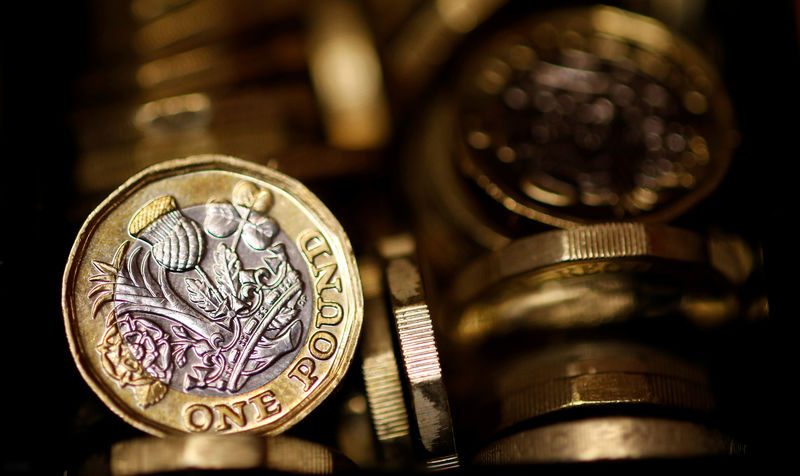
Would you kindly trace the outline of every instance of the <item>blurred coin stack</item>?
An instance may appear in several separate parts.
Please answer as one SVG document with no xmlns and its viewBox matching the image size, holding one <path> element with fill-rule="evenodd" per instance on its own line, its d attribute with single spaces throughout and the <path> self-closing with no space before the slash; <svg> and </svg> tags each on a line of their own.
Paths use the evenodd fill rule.
<svg viewBox="0 0 800 476">
<path fill-rule="evenodd" d="M 689 230 L 678 219 L 715 191 L 723 179 L 738 138 L 731 103 L 713 66 L 698 50 L 653 18 L 606 6 L 583 6 L 569 9 L 538 9 L 490 23 L 464 42 L 407 143 L 408 191 L 416 212 L 421 260 L 429 267 L 428 280 L 438 299 L 435 321 L 463 461 L 481 465 L 724 457 L 744 453 L 746 446 L 716 412 L 715 399 L 708 358 L 720 328 L 766 313 L 764 300 L 747 301 L 745 291 L 758 260 L 749 242 L 707 216 L 693 219 Z"/>
<path fill-rule="evenodd" d="M 376 171 L 378 161 L 374 152 L 386 143 L 392 133 L 380 65 L 366 13 L 353 1 L 294 1 L 136 0 L 129 2 L 95 2 L 96 26 L 93 69 L 78 82 L 79 109 L 75 116 L 80 152 L 75 179 L 79 194 L 103 195 L 143 168 L 171 158 L 219 152 L 271 166 L 307 182 Z"/>
<path fill-rule="evenodd" d="M 93 5 L 101 23 L 93 50 L 98 67 L 79 81 L 81 105 L 75 116 L 80 151 L 75 178 L 78 194 L 92 203 L 143 167 L 176 157 L 212 153 L 231 155 L 267 165 L 314 186 L 345 184 L 330 205 L 352 237 L 364 281 L 365 315 L 360 351 L 363 380 L 340 391 L 337 443 L 342 453 L 304 441 L 291 443 L 292 454 L 325 456 L 320 467 L 249 466 L 305 472 L 351 469 L 350 462 L 379 469 L 447 469 L 462 465 L 494 465 L 728 457 L 745 453 L 747 441 L 716 413 L 717 395 L 704 353 L 720 326 L 766 315 L 766 304 L 752 282 L 759 251 L 732 230 L 712 222 L 679 222 L 721 184 L 738 141 L 732 107 L 713 64 L 658 20 L 608 6 L 584 6 L 563 10 L 494 0 L 378 1 L 134 0 Z M 129 441 L 112 453 L 119 475 L 182 469 L 172 466 L 137 467 L 145 452 L 165 450 Z M 257 461 L 272 461 L 261 442 L 243 442 Z M 231 467 L 222 454 L 209 457 L 208 468 Z M 174 452 L 210 443 L 174 443 Z"/>
</svg>

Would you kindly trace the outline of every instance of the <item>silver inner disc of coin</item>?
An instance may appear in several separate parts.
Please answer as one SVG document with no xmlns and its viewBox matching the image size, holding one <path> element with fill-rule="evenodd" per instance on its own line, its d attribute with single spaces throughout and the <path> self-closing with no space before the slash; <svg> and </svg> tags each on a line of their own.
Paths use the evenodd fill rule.
<svg viewBox="0 0 800 476">
<path fill-rule="evenodd" d="M 294 360 L 307 336 L 313 313 L 312 281 L 299 251 L 275 221 L 261 213 L 226 202 L 216 202 L 173 211 L 150 224 L 132 244 L 116 280 L 114 301 L 120 335 L 133 356 L 152 377 L 181 392 L 204 396 L 229 396 L 257 389 L 274 379 Z"/>
</svg>

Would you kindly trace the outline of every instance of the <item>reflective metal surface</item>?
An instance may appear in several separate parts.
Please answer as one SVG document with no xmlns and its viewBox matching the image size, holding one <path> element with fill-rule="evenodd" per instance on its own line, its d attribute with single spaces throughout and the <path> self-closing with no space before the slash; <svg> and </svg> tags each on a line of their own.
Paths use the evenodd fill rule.
<svg viewBox="0 0 800 476">
<path fill-rule="evenodd" d="M 78 234 L 65 271 L 62 296 L 65 325 L 72 355 L 87 383 L 110 408 L 131 425 L 158 436 L 177 433 L 280 433 L 299 421 L 329 395 L 344 377 L 357 345 L 363 313 L 361 286 L 349 240 L 328 210 L 301 184 L 280 173 L 239 160 L 221 156 L 197 156 L 153 166 L 127 181 L 92 213 Z"/>
<path fill-rule="evenodd" d="M 0 469 L 5 474 L 285 473 L 420 472 L 460 465 L 461 471 L 619 470 L 765 468 L 791 456 L 795 292 L 794 197 L 797 179 L 790 166 L 797 136 L 793 122 L 800 58 L 796 1 L 744 3 L 715 0 L 622 0 L 606 6 L 583 2 L 467 0 L 128 0 L 59 4 L 9 3 L 0 17 L 0 129 L 4 162 L 0 267 L 7 434 Z M 315 237 L 300 238 L 300 222 L 319 229 L 334 216 L 352 244 L 351 269 Z M 300 180 L 330 211 L 321 222 L 264 177 L 276 175 Z M 241 157 L 241 168 L 171 175 L 170 161 L 199 154 Z M 351 291 L 366 298 L 358 348 L 334 321 L 350 305 L 331 298 Z M 112 191 L 152 165 L 149 186 Z M 144 434 L 235 433 L 220 438 L 165 438 Z M 67 262 L 67 327 L 61 317 L 59 291 Z M 327 356 L 334 340 L 351 365 Z"/>
</svg>

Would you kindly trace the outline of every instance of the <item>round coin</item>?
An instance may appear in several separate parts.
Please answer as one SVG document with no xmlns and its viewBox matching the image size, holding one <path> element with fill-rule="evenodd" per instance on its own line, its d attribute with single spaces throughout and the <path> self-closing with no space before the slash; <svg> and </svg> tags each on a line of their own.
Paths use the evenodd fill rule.
<svg viewBox="0 0 800 476">
<path fill-rule="evenodd" d="M 408 186 L 422 234 L 420 246 L 444 275 L 465 263 L 472 248 L 493 250 L 512 239 L 535 233 L 547 227 L 569 228 L 587 224 L 617 221 L 664 223 L 676 219 L 714 192 L 724 176 L 739 140 L 732 104 L 713 65 L 699 51 L 653 19 L 605 6 L 560 10 L 526 17 L 500 30 L 487 30 L 462 48 L 463 52 L 453 63 L 452 80 L 445 82 L 431 100 L 414 128 L 406 155 L 409 173 Z"/>
<path fill-rule="evenodd" d="M 79 371 L 98 396 L 119 416 L 139 429 L 158 436 L 175 433 L 280 433 L 299 421 L 333 391 L 351 362 L 362 322 L 363 302 L 360 280 L 349 240 L 331 212 L 300 183 L 278 172 L 242 160 L 220 156 L 197 156 L 158 164 L 135 175 L 114 192 L 87 218 L 72 248 L 63 279 L 62 304 L 69 345 Z"/>
<path fill-rule="evenodd" d="M 475 50 L 463 70 L 457 109 L 460 122 L 456 154 L 462 171 L 493 200 L 518 217 L 559 227 L 618 220 L 665 222 L 677 217 L 713 191 L 725 173 L 737 139 L 730 102 L 713 66 L 698 51 L 655 20 L 611 7 L 601 6 L 535 16 L 497 34 Z"/>
</svg>

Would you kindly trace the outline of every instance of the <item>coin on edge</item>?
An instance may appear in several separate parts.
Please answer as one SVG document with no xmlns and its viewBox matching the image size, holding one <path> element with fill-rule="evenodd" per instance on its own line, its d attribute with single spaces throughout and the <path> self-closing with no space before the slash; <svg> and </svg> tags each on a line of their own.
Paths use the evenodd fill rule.
<svg viewBox="0 0 800 476">
<path fill-rule="evenodd" d="M 133 426 L 157 436 L 178 433 L 281 433 L 312 411 L 339 384 L 353 357 L 363 316 L 362 288 L 350 242 L 336 219 L 319 200 L 299 182 L 273 170 L 231 157 L 205 155 L 165 162 L 136 174 L 108 197 L 86 220 L 73 246 L 64 275 L 62 305 L 70 348 L 81 374 L 98 396 L 118 415 Z"/>
<path fill-rule="evenodd" d="M 455 441 L 454 428 L 430 311 L 427 302 L 420 270 L 416 258 L 416 243 L 410 235 L 402 234 L 384 238 L 379 244 L 380 252 L 385 261 L 385 277 L 401 355 L 405 381 L 408 386 L 411 406 L 426 468 L 432 471 L 448 470 L 459 467 L 460 463 Z"/>
<path fill-rule="evenodd" d="M 359 267 L 364 288 L 365 302 L 365 312 L 363 328 L 363 338 L 360 350 L 362 361 L 362 372 L 366 396 L 372 423 L 372 432 L 378 444 L 383 464 L 393 469 L 407 468 L 413 459 L 413 452 L 410 428 L 409 411 L 404 395 L 397 355 L 393 340 L 393 318 L 386 304 L 382 263 L 377 257 L 367 255 L 359 258 Z"/>
</svg>

